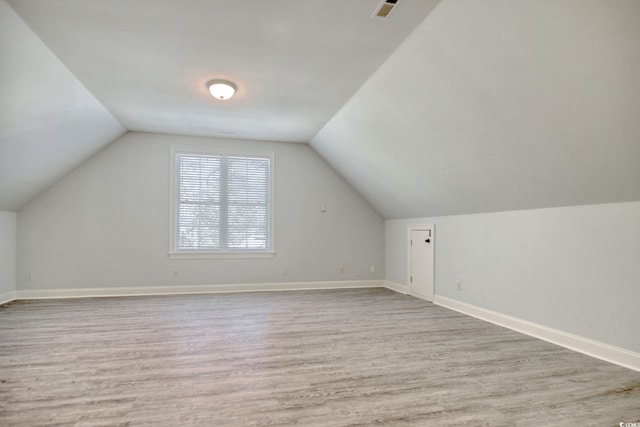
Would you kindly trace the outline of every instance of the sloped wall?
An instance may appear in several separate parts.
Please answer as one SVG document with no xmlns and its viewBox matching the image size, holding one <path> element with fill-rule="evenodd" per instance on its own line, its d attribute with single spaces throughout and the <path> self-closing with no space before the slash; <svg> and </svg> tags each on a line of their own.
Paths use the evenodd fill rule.
<svg viewBox="0 0 640 427">
<path fill-rule="evenodd" d="M 126 130 L 83 85 L 31 30 L 4 0 L 0 1 L 0 210 L 16 211 L 28 201 L 89 157 L 123 134 Z"/>
<path fill-rule="evenodd" d="M 640 119 L 640 82 L 636 70 L 640 69 L 640 2 L 636 0 L 451 1 L 442 1 L 393 54 L 311 141 L 312 146 L 387 219 L 486 212 L 640 200 Z"/>
</svg>

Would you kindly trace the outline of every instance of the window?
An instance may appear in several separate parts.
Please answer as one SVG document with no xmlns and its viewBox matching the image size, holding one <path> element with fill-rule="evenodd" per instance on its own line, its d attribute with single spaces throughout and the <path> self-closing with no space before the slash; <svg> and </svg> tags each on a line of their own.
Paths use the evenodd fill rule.
<svg viewBox="0 0 640 427">
<path fill-rule="evenodd" d="M 241 256 L 272 255 L 272 181 L 271 177 L 272 155 L 253 155 L 218 153 L 182 152 L 172 151 L 173 173 L 172 240 L 171 257 L 192 256 Z"/>
</svg>

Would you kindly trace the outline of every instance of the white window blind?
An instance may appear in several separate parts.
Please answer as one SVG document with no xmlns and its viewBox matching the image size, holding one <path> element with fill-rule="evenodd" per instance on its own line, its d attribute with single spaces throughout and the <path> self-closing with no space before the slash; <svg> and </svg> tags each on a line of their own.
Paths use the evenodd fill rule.
<svg viewBox="0 0 640 427">
<path fill-rule="evenodd" d="M 269 157 L 232 155 L 222 154 L 177 153 L 175 157 L 176 185 L 175 226 L 175 251 L 248 251 L 257 252 L 270 250 L 270 211 L 270 190 L 271 162 Z"/>
</svg>

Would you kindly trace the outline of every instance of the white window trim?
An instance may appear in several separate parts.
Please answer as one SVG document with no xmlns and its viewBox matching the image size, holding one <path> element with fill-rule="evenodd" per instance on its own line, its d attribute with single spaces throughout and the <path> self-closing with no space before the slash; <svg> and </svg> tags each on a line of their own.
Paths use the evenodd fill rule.
<svg viewBox="0 0 640 427">
<path fill-rule="evenodd" d="M 275 156 L 273 152 L 246 151 L 218 149 L 190 148 L 170 146 L 170 153 L 170 214 L 169 247 L 168 255 L 170 259 L 218 259 L 223 258 L 228 259 L 251 258 L 255 259 L 275 257 L 275 190 Z M 269 248 L 261 251 L 221 250 L 216 251 L 206 250 L 188 250 L 176 251 L 176 209 L 177 205 L 176 196 L 176 154 L 213 155 L 228 155 L 265 157 L 270 159 L 269 202 Z"/>
</svg>

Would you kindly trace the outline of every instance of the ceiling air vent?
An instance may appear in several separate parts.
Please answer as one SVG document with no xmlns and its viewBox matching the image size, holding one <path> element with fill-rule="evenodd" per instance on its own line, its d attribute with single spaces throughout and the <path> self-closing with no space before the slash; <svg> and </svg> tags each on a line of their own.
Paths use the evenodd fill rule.
<svg viewBox="0 0 640 427">
<path fill-rule="evenodd" d="M 384 0 L 378 7 L 375 12 L 373 16 L 375 18 L 386 19 L 396 6 L 397 0 Z"/>
</svg>

